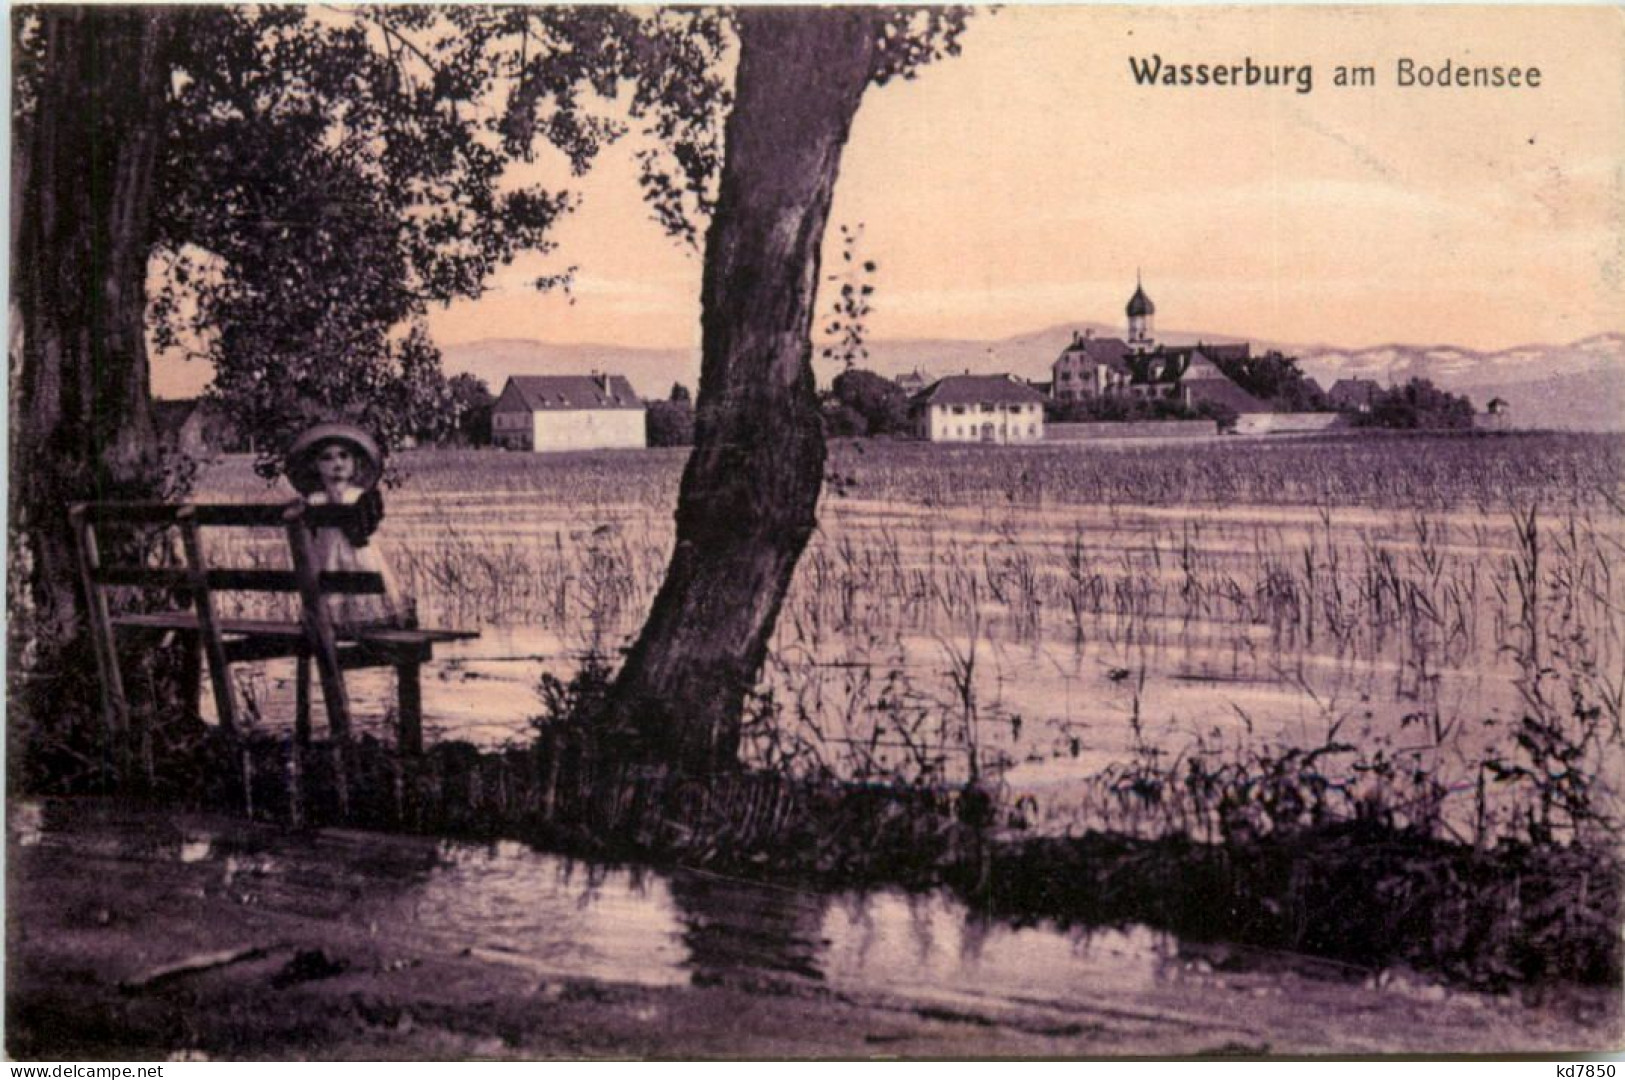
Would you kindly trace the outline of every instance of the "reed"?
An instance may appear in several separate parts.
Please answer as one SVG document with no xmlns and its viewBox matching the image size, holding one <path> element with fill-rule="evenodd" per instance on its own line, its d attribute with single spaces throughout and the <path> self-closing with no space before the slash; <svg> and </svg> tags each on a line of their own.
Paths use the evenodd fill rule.
<svg viewBox="0 0 1625 1080">
<path fill-rule="evenodd" d="M 1211 732 L 1250 734 L 1214 715 L 1170 716 L 1157 705 L 1180 680 L 1211 681 L 1219 703 L 1226 684 L 1286 687 L 1323 732 L 1334 727 L 1368 754 L 1318 756 L 1342 769 L 1323 799 L 1350 792 L 1338 813 L 1357 814 L 1360 793 L 1385 784 L 1407 820 L 1427 804 L 1422 790 L 1398 792 L 1398 777 L 1419 766 L 1447 790 L 1440 815 L 1463 837 L 1564 814 L 1528 795 L 1524 741 L 1576 724 L 1572 694 L 1598 712 L 1584 767 L 1616 775 L 1625 682 L 1624 587 L 1610 569 L 1625 546 L 1625 441 L 1609 436 L 1384 437 L 1364 434 L 1301 440 L 1109 448 L 966 448 L 887 442 L 835 443 L 831 469 L 846 479 L 825 496 L 820 523 L 785 605 L 749 725 L 752 763 L 866 781 L 887 776 L 925 785 L 1009 772 L 1015 798 L 1030 793 L 1021 775 L 1067 765 L 1071 777 L 1137 760 L 1126 717 L 1103 729 L 1055 694 L 1034 693 L 1018 669 L 1027 662 L 1127 672 L 1120 681 L 1068 676 L 1078 698 L 1123 701 L 1129 683 L 1143 684 L 1153 741 L 1181 761 L 1213 751 Z M 463 625 L 538 627 L 579 637 L 585 625 L 608 653 L 641 625 L 668 559 L 681 452 L 611 452 L 552 455 L 436 451 L 401 454 L 381 542 L 425 618 Z M 1082 784 L 1045 787 L 1035 818 L 1073 828 L 1109 808 Z M 1252 746 L 1227 750 L 1250 761 L 1318 745 L 1313 733 L 1261 718 Z M 208 498 L 267 492 L 243 462 L 231 461 L 204 474 L 199 489 Z M 1481 690 L 1459 689 L 1470 672 Z"/>
</svg>

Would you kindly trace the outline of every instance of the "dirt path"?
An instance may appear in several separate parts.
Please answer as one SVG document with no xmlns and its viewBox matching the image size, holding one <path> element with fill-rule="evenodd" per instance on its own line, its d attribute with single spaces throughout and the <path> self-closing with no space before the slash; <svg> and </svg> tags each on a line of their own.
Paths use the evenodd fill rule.
<svg viewBox="0 0 1625 1080">
<path fill-rule="evenodd" d="M 1506 1053 L 1599 1050 L 1621 1045 L 1619 994 L 1552 990 L 1533 1003 L 1456 992 L 1400 978 L 1379 986 L 1275 972 L 1214 972 L 1199 964 L 1130 993 L 1088 986 L 1035 996 L 978 994 L 976 987 L 949 986 L 907 991 L 835 989 L 808 978 L 742 969 L 661 986 L 572 975 L 541 947 L 525 953 L 482 947 L 473 927 L 425 926 L 416 919 L 424 880 L 436 872 L 439 847 L 428 840 L 334 831 L 294 838 L 271 826 L 91 803 L 8 806 L 7 1051 L 19 1059 L 267 1058 L 849 1057 L 1084 1056 L 1222 1054 Z"/>
</svg>

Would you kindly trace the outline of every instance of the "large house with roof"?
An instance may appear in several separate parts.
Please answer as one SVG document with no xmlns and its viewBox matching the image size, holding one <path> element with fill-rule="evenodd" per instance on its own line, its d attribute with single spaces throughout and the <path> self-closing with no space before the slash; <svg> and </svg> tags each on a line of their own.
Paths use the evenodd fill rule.
<svg viewBox="0 0 1625 1080">
<path fill-rule="evenodd" d="M 1124 340 L 1113 337 L 1095 338 L 1091 330 L 1082 334 L 1074 334 L 1073 340 L 1052 366 L 1051 396 L 1058 401 L 1077 401 L 1125 391 L 1131 382 L 1133 371 L 1128 362 L 1132 351 Z"/>
<path fill-rule="evenodd" d="M 1270 407 L 1229 378 L 1215 363 L 1215 359 L 1225 357 L 1221 349 L 1232 350 L 1239 349 L 1242 359 L 1247 355 L 1248 345 L 1234 347 L 1200 346 L 1178 351 L 1182 354 L 1163 370 L 1174 372 L 1164 376 L 1168 386 L 1167 396 L 1192 409 L 1204 404 L 1221 405 L 1239 414 L 1271 411 Z"/>
<path fill-rule="evenodd" d="M 911 398 L 911 407 L 919 436 L 927 441 L 1002 444 L 1041 442 L 1044 438 L 1044 396 L 1014 375 L 964 375 L 944 376 Z"/>
<path fill-rule="evenodd" d="M 497 445 L 512 450 L 545 451 L 646 447 L 646 406 L 623 376 L 598 373 L 587 375 L 510 376 L 492 409 L 492 441 Z"/>
</svg>

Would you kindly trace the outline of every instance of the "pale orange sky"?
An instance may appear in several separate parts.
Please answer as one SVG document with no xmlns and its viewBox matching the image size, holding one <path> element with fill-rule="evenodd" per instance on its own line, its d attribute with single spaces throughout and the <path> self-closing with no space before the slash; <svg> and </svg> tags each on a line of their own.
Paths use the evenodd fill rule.
<svg viewBox="0 0 1625 1080">
<path fill-rule="evenodd" d="M 872 336 L 994 338 L 1069 321 L 1119 321 L 1138 266 L 1157 305 L 1159 325 L 1302 343 L 1444 342 L 1489 349 L 1625 329 L 1625 11 L 1608 7 L 1033 7 L 978 13 L 964 37 L 964 55 L 926 68 L 917 80 L 868 91 L 846 154 L 830 224 L 864 222 L 866 253 L 880 263 Z M 698 343 L 700 260 L 663 237 L 639 201 L 629 151 L 614 151 L 584 184 L 585 204 L 561 231 L 555 256 L 524 260 L 498 278 L 488 298 L 434 313 L 430 324 L 442 346 L 492 336 L 644 346 L 689 346 Z M 1313 64 L 1312 89 L 1135 86 L 1127 57 L 1155 54 L 1176 62 Z M 1393 72 L 1398 59 L 1541 68 L 1539 89 L 1398 89 Z M 582 267 L 573 302 L 532 292 L 524 282 L 574 263 Z M 1375 89 L 1334 87 L 1337 64 L 1375 66 Z"/>
</svg>

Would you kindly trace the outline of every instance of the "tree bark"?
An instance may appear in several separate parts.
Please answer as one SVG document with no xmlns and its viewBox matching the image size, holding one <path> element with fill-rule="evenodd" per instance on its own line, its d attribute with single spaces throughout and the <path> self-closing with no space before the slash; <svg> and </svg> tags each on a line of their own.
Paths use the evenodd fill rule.
<svg viewBox="0 0 1625 1080">
<path fill-rule="evenodd" d="M 736 763 L 743 703 L 756 682 L 791 577 L 815 525 L 825 454 L 811 360 L 810 332 L 819 275 L 820 251 L 842 152 L 876 59 L 877 27 L 872 10 L 847 8 L 745 9 L 739 15 L 740 59 L 717 205 L 707 237 L 702 298 L 703 361 L 696 416 L 696 443 L 680 484 L 675 551 L 653 609 L 612 690 L 608 720 L 640 731 L 658 758 L 686 773 L 704 773 Z"/>
<path fill-rule="evenodd" d="M 176 8 L 45 7 L 35 8 L 46 50 L 34 110 L 21 126 L 12 171 L 23 187 L 14 210 L 13 310 L 20 315 L 20 341 L 14 332 L 10 518 L 11 536 L 23 549 L 22 582 L 14 581 L 11 596 L 27 598 L 32 635 L 62 642 L 79 635 L 80 623 L 66 507 L 73 500 L 138 494 L 149 484 L 153 437 L 144 323 L 153 190 L 170 81 L 170 46 L 181 14 Z"/>
</svg>

